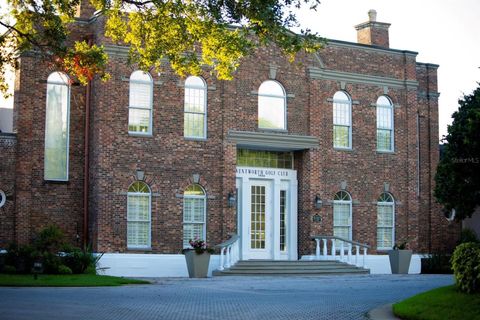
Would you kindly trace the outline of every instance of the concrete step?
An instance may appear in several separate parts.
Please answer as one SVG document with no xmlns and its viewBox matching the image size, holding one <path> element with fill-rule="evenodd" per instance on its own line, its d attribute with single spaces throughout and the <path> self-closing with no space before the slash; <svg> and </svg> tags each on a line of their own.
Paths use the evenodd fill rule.
<svg viewBox="0 0 480 320">
<path fill-rule="evenodd" d="M 247 261 L 240 261 L 230 268 L 222 271 L 217 270 L 213 272 L 213 276 L 242 275 L 253 275 L 257 276 L 266 275 L 321 275 L 350 274 L 369 274 L 369 270 L 350 265 L 336 261 L 284 261 L 262 260 L 249 260 Z"/>
</svg>

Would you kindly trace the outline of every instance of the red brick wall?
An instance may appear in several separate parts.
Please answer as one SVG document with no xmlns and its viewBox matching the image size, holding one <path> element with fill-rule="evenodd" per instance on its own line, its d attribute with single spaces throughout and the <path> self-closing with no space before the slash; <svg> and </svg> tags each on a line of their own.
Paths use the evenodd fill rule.
<svg viewBox="0 0 480 320">
<path fill-rule="evenodd" d="M 395 152 L 379 154 L 376 150 L 376 111 L 373 105 L 385 89 L 382 85 L 345 81 L 345 89 L 355 102 L 352 108 L 352 151 L 333 150 L 331 97 L 343 87 L 340 81 L 309 79 L 309 66 L 321 67 L 313 56 L 300 56 L 293 65 L 273 46 L 262 48 L 243 60 L 232 81 L 220 81 L 211 76 L 208 69 L 202 74 L 208 85 L 207 141 L 191 141 L 183 138 L 183 81 L 168 66 L 150 72 L 154 80 L 153 137 L 136 137 L 128 134 L 128 116 L 129 82 L 125 81 L 136 68 L 127 64 L 126 57 L 112 54 L 108 70 L 113 78 L 105 83 L 96 80 L 92 83 L 91 110 L 89 212 L 89 234 L 95 250 L 106 252 L 126 252 L 126 208 L 128 186 L 135 181 L 136 170 L 145 171 L 145 180 L 152 188 L 152 253 L 178 253 L 182 247 L 182 198 L 178 197 L 191 182 L 193 174 L 200 174 L 200 183 L 207 191 L 207 242 L 218 243 L 227 238 L 227 234 L 236 231 L 237 218 L 234 209 L 227 206 L 227 194 L 235 189 L 236 145 L 227 139 L 228 130 L 259 131 L 257 121 L 257 91 L 263 81 L 268 80 L 271 66 L 277 67 L 276 80 L 283 85 L 288 95 L 287 102 L 288 134 L 318 136 L 321 145 L 311 150 L 295 152 L 295 168 L 298 172 L 298 221 L 299 255 L 312 254 L 311 234 L 333 234 L 333 198 L 344 180 L 353 201 L 353 239 L 376 247 L 376 202 L 387 182 L 396 202 L 395 232 L 397 241 L 409 239 L 412 249 L 422 252 L 437 250 L 453 241 L 457 226 L 446 223 L 432 197 L 433 174 L 438 160 L 438 103 L 436 97 L 436 68 L 417 65 L 413 54 L 331 43 L 319 55 L 326 69 L 419 82 L 419 87 L 387 87 L 387 94 L 394 103 Z M 43 179 L 43 152 L 46 78 L 51 71 L 32 57 L 22 57 L 15 103 L 16 123 L 18 134 L 18 156 L 16 166 L 16 239 L 27 242 L 39 228 L 49 223 L 59 224 L 72 240 L 82 233 L 83 133 L 85 88 L 72 86 L 70 130 L 70 182 L 61 184 L 45 183 Z M 91 31 L 97 43 L 103 43 L 101 18 L 89 28 L 77 31 L 75 37 L 80 38 Z M 320 209 L 314 209 L 313 198 L 318 194 L 325 205 Z M 322 218 L 321 223 L 312 223 L 312 216 L 318 213 Z M 420 115 L 420 132 L 417 131 L 417 111 Z"/>
<path fill-rule="evenodd" d="M 16 135 L 12 134 L 0 133 L 0 189 L 4 192 L 7 199 L 4 205 L 0 209 L 0 248 L 5 248 L 7 244 L 14 240 L 15 206 L 15 167 L 17 144 Z"/>
</svg>

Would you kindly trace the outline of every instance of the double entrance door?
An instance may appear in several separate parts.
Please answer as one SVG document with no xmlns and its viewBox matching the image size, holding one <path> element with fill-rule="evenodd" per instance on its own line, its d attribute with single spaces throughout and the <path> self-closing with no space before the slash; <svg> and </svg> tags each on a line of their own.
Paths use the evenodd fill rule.
<svg viewBox="0 0 480 320">
<path fill-rule="evenodd" d="M 250 259 L 262 259 L 289 260 L 297 259 L 297 221 L 296 206 L 297 196 L 296 179 L 289 179 L 295 171 L 291 170 L 279 170 L 284 172 L 291 171 L 289 175 L 280 176 L 267 179 L 259 177 L 239 176 L 237 171 L 237 194 L 239 198 L 237 211 L 239 231 L 241 236 L 241 258 L 245 260 Z"/>
</svg>

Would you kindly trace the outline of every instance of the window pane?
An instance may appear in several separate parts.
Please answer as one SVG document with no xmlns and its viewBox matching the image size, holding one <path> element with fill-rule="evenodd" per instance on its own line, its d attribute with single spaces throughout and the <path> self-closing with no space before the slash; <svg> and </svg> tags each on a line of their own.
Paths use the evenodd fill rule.
<svg viewBox="0 0 480 320">
<path fill-rule="evenodd" d="M 205 118 L 204 114 L 185 113 L 184 116 L 184 136 L 187 137 L 191 137 L 204 138 L 205 136 Z"/>
<path fill-rule="evenodd" d="M 127 246 L 149 246 L 149 230 L 150 226 L 149 222 L 128 222 L 127 227 Z"/>
<path fill-rule="evenodd" d="M 389 248 L 393 247 L 393 229 L 391 228 L 378 227 L 377 230 L 377 247 L 380 248 Z"/>
<path fill-rule="evenodd" d="M 68 156 L 69 114 L 68 97 L 69 99 L 69 87 L 66 85 L 61 85 L 47 84 L 47 91 L 45 137 L 44 172 L 44 178 L 47 180 L 68 180 Z"/>
<path fill-rule="evenodd" d="M 275 81 L 267 80 L 269 81 L 265 81 L 260 85 L 259 90 L 259 95 L 273 95 L 283 97 L 285 96 L 285 93 L 281 85 Z"/>
<path fill-rule="evenodd" d="M 150 197 L 141 195 L 132 195 L 128 194 L 128 202 L 127 219 L 130 221 L 150 221 Z"/>
<path fill-rule="evenodd" d="M 150 110 L 147 110 L 130 108 L 129 111 L 129 125 L 128 127 L 130 132 L 138 132 L 147 133 L 149 132 L 150 120 Z"/>
<path fill-rule="evenodd" d="M 392 150 L 391 131 L 392 130 L 378 129 L 377 130 L 377 150 L 385 150 L 390 151 Z"/>
<path fill-rule="evenodd" d="M 207 239 L 206 238 L 203 231 L 204 229 L 203 224 L 202 224 L 185 223 L 183 229 L 183 247 L 186 248 L 190 248 L 189 240 L 199 239 L 203 240 Z"/>
<path fill-rule="evenodd" d="M 293 153 L 291 152 L 261 151 L 255 150 L 241 149 L 237 149 L 237 166 L 267 167 L 274 168 L 293 169 Z"/>
<path fill-rule="evenodd" d="M 185 90 L 185 103 L 184 108 L 185 112 L 189 112 L 204 113 L 205 111 L 205 90 L 201 89 L 197 89 L 187 88 Z"/>
<path fill-rule="evenodd" d="M 151 91 L 151 85 L 147 84 L 131 82 L 130 85 L 130 107 L 133 107 L 150 109 Z"/>
<path fill-rule="evenodd" d="M 337 226 L 349 226 L 350 224 L 350 204 L 346 204 L 336 203 L 334 205 L 334 225 Z"/>
<path fill-rule="evenodd" d="M 350 240 L 349 237 L 350 231 L 349 233 L 350 228 L 348 227 L 334 227 L 334 236 L 340 237 L 344 239 Z M 339 242 L 336 242 L 336 245 L 339 249 Z M 348 245 L 344 243 L 345 248 Z"/>
<path fill-rule="evenodd" d="M 392 108 L 377 107 L 377 128 L 386 129 L 392 129 Z"/>
<path fill-rule="evenodd" d="M 333 111 L 334 117 L 334 124 L 337 125 L 350 126 L 350 105 L 351 104 L 347 103 L 334 102 L 334 107 Z"/>
<path fill-rule="evenodd" d="M 344 148 L 348 148 L 350 147 L 349 140 L 349 127 L 345 126 L 342 126 L 334 125 L 333 129 L 334 137 L 334 147 Z"/>
<path fill-rule="evenodd" d="M 274 97 L 258 96 L 258 124 L 260 128 L 273 129 L 285 129 L 285 98 Z"/>
</svg>

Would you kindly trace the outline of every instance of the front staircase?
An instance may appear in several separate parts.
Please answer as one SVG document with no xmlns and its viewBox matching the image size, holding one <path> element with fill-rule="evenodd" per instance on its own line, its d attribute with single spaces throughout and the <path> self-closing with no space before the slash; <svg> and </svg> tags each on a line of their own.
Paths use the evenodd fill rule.
<svg viewBox="0 0 480 320">
<path fill-rule="evenodd" d="M 332 275 L 355 274 L 368 274 L 370 273 L 369 269 L 366 269 L 338 261 L 291 261 L 257 260 L 242 260 L 244 261 L 239 261 L 230 267 L 223 270 L 217 270 L 213 271 L 213 276 L 245 276 L 290 275 Z"/>
</svg>

